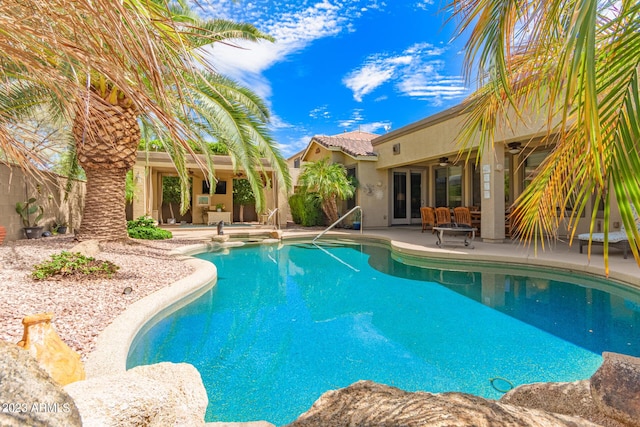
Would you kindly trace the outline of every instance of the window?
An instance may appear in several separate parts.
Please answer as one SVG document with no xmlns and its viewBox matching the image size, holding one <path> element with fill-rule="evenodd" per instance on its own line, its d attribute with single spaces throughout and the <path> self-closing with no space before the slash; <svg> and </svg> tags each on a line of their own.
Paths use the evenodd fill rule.
<svg viewBox="0 0 640 427">
<path fill-rule="evenodd" d="M 442 206 L 455 207 L 462 206 L 462 166 L 447 166 L 449 167 L 437 168 L 435 170 L 435 197 L 436 207 Z"/>
<path fill-rule="evenodd" d="M 347 174 L 347 178 L 355 185 L 355 190 L 353 196 L 346 200 L 346 205 L 347 211 L 355 207 L 356 206 L 357 192 L 358 190 L 356 178 L 356 168 L 357 167 L 353 166 L 346 169 Z"/>
<path fill-rule="evenodd" d="M 295 159 L 294 160 L 294 168 L 300 168 L 301 164 L 301 158 L 299 157 Z"/>
</svg>

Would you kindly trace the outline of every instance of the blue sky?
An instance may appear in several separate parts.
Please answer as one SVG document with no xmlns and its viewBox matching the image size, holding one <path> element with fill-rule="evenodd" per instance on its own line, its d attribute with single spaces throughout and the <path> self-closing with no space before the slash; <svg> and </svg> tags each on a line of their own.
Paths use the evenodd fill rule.
<svg viewBox="0 0 640 427">
<path fill-rule="evenodd" d="M 448 15 L 441 11 L 442 0 L 381 1 L 377 0 L 302 0 L 298 1 L 260 0 L 199 0 L 200 14 L 210 18 L 224 18 L 250 23 L 276 38 L 276 43 L 242 44 L 243 50 L 218 44 L 211 52 L 212 60 L 218 71 L 241 82 L 252 89 L 266 101 L 272 112 L 272 133 L 286 158 L 305 148 L 313 135 L 321 134 L 330 135 L 358 129 L 381 134 L 429 116 L 461 102 L 470 92 L 462 76 L 463 39 L 453 40 L 454 24 L 446 22 Z"/>
</svg>

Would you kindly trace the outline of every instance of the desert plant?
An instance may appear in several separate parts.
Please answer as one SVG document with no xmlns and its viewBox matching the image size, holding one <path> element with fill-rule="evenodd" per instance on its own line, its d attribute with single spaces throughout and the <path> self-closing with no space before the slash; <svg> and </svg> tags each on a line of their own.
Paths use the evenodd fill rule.
<svg viewBox="0 0 640 427">
<path fill-rule="evenodd" d="M 301 193 L 296 193 L 289 198 L 289 204 L 291 209 L 292 217 L 295 223 L 305 226 L 311 226 L 322 225 L 324 221 L 320 200 L 313 195 Z"/>
<path fill-rule="evenodd" d="M 336 163 L 332 163 L 328 157 L 317 161 L 309 163 L 305 165 L 299 177 L 299 185 L 304 188 L 306 194 L 314 194 L 320 199 L 322 209 L 331 224 L 339 219 L 338 209 L 338 200 L 344 200 L 354 195 L 355 189 L 351 181 L 347 176 L 347 172 L 343 165 Z"/>
<path fill-rule="evenodd" d="M 163 240 L 172 238 L 172 233 L 166 230 L 157 227 L 154 219 L 152 218 L 143 216 L 127 222 L 127 229 L 129 237 L 137 239 L 152 240 Z"/>
<path fill-rule="evenodd" d="M 23 224 L 24 228 L 33 227 L 37 227 L 39 221 L 43 218 L 44 214 L 44 208 L 41 206 L 36 204 L 37 199 L 32 197 L 25 202 L 16 202 L 16 211 L 21 217 Z M 31 222 L 31 216 L 35 214 L 36 215 Z"/>
<path fill-rule="evenodd" d="M 255 204 L 255 196 L 252 188 L 248 180 L 244 179 L 233 179 L 233 203 L 239 205 L 239 218 L 240 222 L 244 222 L 244 205 Z"/>
<path fill-rule="evenodd" d="M 82 275 L 83 276 L 88 276 L 92 278 L 105 277 L 111 278 L 117 271 L 120 267 L 109 261 L 99 261 L 92 257 L 88 257 L 80 253 L 73 253 L 62 251 L 60 254 L 51 254 L 51 260 L 43 262 L 34 266 L 32 273 L 32 278 L 36 280 L 42 280 L 54 276 L 61 276 L 65 277 Z"/>
</svg>

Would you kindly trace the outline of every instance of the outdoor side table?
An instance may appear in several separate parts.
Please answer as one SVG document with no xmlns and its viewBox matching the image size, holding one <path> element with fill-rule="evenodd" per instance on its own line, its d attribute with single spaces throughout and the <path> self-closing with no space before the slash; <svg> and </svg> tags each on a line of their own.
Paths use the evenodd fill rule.
<svg viewBox="0 0 640 427">
<path fill-rule="evenodd" d="M 473 249 L 474 247 L 472 242 L 475 238 L 475 234 L 478 228 L 470 227 L 465 225 L 449 224 L 433 227 L 433 229 L 436 233 L 437 238 L 436 245 L 440 247 L 445 244 L 445 235 L 454 236 L 458 236 L 462 235 L 464 239 L 461 243 Z"/>
</svg>

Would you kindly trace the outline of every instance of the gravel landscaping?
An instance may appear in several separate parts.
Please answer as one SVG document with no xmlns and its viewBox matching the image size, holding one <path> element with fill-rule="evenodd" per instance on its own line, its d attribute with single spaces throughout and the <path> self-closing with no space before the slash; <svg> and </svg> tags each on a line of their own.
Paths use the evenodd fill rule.
<svg viewBox="0 0 640 427">
<path fill-rule="evenodd" d="M 85 359 L 95 346 L 95 340 L 99 333 L 132 303 L 192 273 L 192 269 L 177 258 L 169 255 L 169 250 L 195 242 L 172 239 L 161 241 L 136 240 L 129 243 L 100 243 L 100 253 L 94 257 L 98 260 L 111 261 L 121 268 L 112 278 L 89 279 L 83 278 L 72 278 L 37 280 L 30 278 L 34 265 L 50 259 L 51 254 L 69 251 L 78 243 L 73 237 L 64 235 L 38 239 L 7 242 L 0 246 L 0 340 L 16 343 L 23 337 L 22 317 L 43 312 L 54 312 L 53 325 L 62 339 Z M 129 294 L 122 293 L 128 286 L 133 290 Z"/>
</svg>

